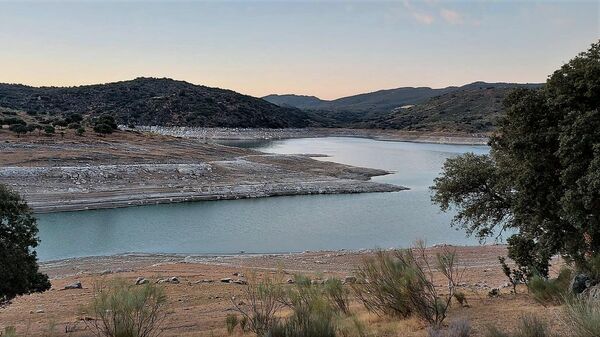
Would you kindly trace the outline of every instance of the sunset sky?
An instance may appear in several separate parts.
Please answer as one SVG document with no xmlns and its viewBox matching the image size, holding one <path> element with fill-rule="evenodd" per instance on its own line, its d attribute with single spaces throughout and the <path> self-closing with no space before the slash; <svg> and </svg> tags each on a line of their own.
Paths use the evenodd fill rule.
<svg viewBox="0 0 600 337">
<path fill-rule="evenodd" d="M 355 2 L 329 1 L 245 1 L 241 2 L 145 1 L 70 1 L 0 2 L 0 82 L 61 86 L 100 83 L 131 79 L 140 76 L 169 77 L 194 83 L 231 89 L 254 96 L 281 93 L 309 94 L 328 99 L 381 89 L 408 86 L 444 87 L 478 81 L 543 82 L 550 73 L 600 38 L 600 2 L 496 1 L 428 1 Z"/>
</svg>

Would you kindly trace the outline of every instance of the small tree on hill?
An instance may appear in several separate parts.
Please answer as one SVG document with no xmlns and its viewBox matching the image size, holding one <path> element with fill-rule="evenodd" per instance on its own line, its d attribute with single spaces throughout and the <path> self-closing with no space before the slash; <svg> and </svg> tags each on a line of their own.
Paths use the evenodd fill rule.
<svg viewBox="0 0 600 337">
<path fill-rule="evenodd" d="M 17 138 L 18 137 L 23 134 L 25 134 L 30 131 L 30 130 L 27 125 L 19 124 L 12 124 L 11 126 L 10 124 L 9 130 L 17 134 Z"/>
<path fill-rule="evenodd" d="M 46 125 L 45 127 L 44 125 L 44 131 L 46 135 L 51 135 L 55 133 L 55 129 L 54 127 L 50 125 Z"/>
<path fill-rule="evenodd" d="M 0 302 L 6 302 L 19 295 L 35 292 L 40 292 L 50 289 L 50 283 L 47 276 L 38 271 L 37 257 L 34 249 L 39 243 L 37 236 L 38 231 L 35 217 L 25 201 L 15 192 L 0 183 Z"/>
</svg>

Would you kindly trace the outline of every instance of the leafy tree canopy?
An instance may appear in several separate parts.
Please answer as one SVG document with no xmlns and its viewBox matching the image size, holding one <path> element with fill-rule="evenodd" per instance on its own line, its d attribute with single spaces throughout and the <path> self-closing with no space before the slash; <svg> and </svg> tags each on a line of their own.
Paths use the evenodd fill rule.
<svg viewBox="0 0 600 337">
<path fill-rule="evenodd" d="M 0 183 L 0 302 L 6 302 L 18 295 L 44 291 L 51 287 L 47 275 L 38 272 L 37 256 L 33 250 L 38 244 L 36 220 L 26 202 L 15 192 Z"/>
<path fill-rule="evenodd" d="M 542 89 L 520 89 L 513 92 L 505 99 L 506 115 L 501 121 L 498 132 L 490 139 L 491 150 L 489 155 L 466 154 L 446 161 L 441 175 L 434 180 L 432 201 L 446 211 L 454 207 L 458 212 L 452 222 L 482 239 L 509 229 L 517 233 L 508 240 L 509 256 L 519 264 L 546 275 L 550 256 L 559 253 L 583 267 L 590 256 L 600 253 L 600 42 L 593 44 L 589 50 L 580 54 L 552 74 Z"/>
</svg>

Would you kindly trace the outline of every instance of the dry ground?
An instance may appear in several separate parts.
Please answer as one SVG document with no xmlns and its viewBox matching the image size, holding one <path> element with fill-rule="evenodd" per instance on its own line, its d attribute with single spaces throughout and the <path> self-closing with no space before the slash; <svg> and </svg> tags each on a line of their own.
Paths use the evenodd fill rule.
<svg viewBox="0 0 600 337">
<path fill-rule="evenodd" d="M 88 258 L 47 263 L 42 268 L 52 277 L 53 290 L 43 293 L 19 297 L 9 306 L 0 310 L 0 326 L 14 325 L 21 331 L 29 330 L 29 336 L 41 336 L 48 326 L 54 325 L 58 336 L 93 336 L 81 319 L 86 316 L 79 311 L 92 298 L 94 282 L 104 279 L 123 278 L 132 283 L 140 276 L 153 280 L 163 277 L 177 276 L 182 283 L 165 285 L 168 298 L 168 312 L 162 336 L 226 336 L 224 320 L 227 314 L 234 312 L 230 298 L 235 295 L 239 299 L 244 285 L 220 283 L 219 279 L 241 272 L 247 275 L 253 272 L 260 276 L 270 273 L 284 272 L 284 279 L 300 273 L 316 278 L 349 276 L 360 261 L 373 252 L 336 251 L 332 252 L 306 252 L 302 254 L 210 257 L 194 256 L 124 256 L 101 258 Z M 466 295 L 470 307 L 452 306 L 448 321 L 463 318 L 468 319 L 473 327 L 474 336 L 484 336 L 487 326 L 494 325 L 511 330 L 521 315 L 535 314 L 546 320 L 556 333 L 566 330 L 560 319 L 561 308 L 557 307 L 544 307 L 536 303 L 522 288 L 516 296 L 506 287 L 501 288 L 501 297 L 491 298 L 486 295 L 490 288 L 501 287 L 505 281 L 497 262 L 497 256 L 507 253 L 505 246 L 483 246 L 479 247 L 456 247 L 464 272 L 461 282 L 462 290 Z M 426 336 L 426 326 L 415 319 L 402 320 L 376 316 L 367 312 L 358 301 L 352 300 L 352 310 L 376 336 Z M 78 280 L 82 282 L 83 289 L 61 290 L 64 286 Z M 437 286 L 444 287 L 444 281 L 437 275 L 436 280 Z M 76 331 L 65 335 L 65 326 L 73 327 Z M 430 255 L 448 246 L 430 249 Z M 213 280 L 213 283 L 195 283 L 201 280 Z"/>
<path fill-rule="evenodd" d="M 0 129 L 0 181 L 21 193 L 35 211 L 40 212 L 120 207 L 149 204 L 201 200 L 232 199 L 282 195 L 400 191 L 404 187 L 370 181 L 370 177 L 389 173 L 382 170 L 355 167 L 326 161 L 312 159 L 304 155 L 271 155 L 251 150 L 206 143 L 197 139 L 188 139 L 129 131 L 121 131 L 102 137 L 88 131 L 84 137 L 75 135 L 73 130 L 65 130 L 65 136 L 55 135 L 50 137 L 33 133 L 17 137 L 14 133 Z"/>
</svg>

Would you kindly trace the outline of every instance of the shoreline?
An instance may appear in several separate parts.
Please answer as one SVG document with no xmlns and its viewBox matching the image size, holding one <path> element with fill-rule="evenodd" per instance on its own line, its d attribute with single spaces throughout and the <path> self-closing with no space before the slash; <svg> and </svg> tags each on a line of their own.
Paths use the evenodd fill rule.
<svg viewBox="0 0 600 337">
<path fill-rule="evenodd" d="M 395 130 L 389 129 L 359 129 L 337 128 L 298 128 L 276 129 L 254 128 L 220 128 L 186 127 L 146 126 L 137 126 L 133 129 L 123 126 L 119 126 L 122 130 L 147 132 L 162 135 L 185 138 L 200 139 L 205 141 L 214 140 L 276 140 L 302 138 L 345 137 L 363 138 L 381 141 L 412 142 L 417 143 L 445 144 L 460 145 L 487 145 L 489 139 L 487 134 L 440 132 Z"/>
<path fill-rule="evenodd" d="M 334 271 L 335 270 L 352 271 L 352 267 L 340 265 L 335 265 L 335 260 L 344 259 L 350 259 L 352 263 L 357 263 L 365 257 L 370 256 L 381 250 L 386 251 L 403 248 L 394 248 L 382 249 L 373 248 L 369 249 L 353 249 L 321 250 L 297 252 L 264 253 L 204 254 L 170 253 L 121 253 L 112 255 L 86 256 L 51 260 L 39 262 L 40 268 L 43 272 L 48 273 L 51 279 L 61 279 L 86 275 L 102 275 L 134 272 L 139 269 L 164 265 L 172 265 L 185 271 L 185 265 L 192 265 L 196 264 L 210 266 L 215 268 L 244 266 L 251 269 L 275 270 L 286 264 L 285 269 L 290 272 L 310 272 L 316 270 Z M 427 248 L 428 252 L 434 252 L 444 249 L 455 249 L 459 252 L 467 253 L 474 257 L 464 261 L 466 268 L 476 268 L 497 266 L 497 256 L 506 252 L 506 244 L 459 245 L 443 244 L 437 244 Z"/>
<path fill-rule="evenodd" d="M 253 150 L 201 142 L 197 139 L 172 137 L 140 132 L 119 131 L 107 136 L 89 135 L 82 137 L 69 133 L 59 137 L 38 137 L 34 135 L 15 136 L 8 131 L 0 130 L 0 136 L 5 137 L 5 142 L 0 143 L 0 179 L 23 196 L 35 213 L 44 213 L 114 208 L 194 201 L 227 200 L 296 195 L 368 193 L 377 192 L 396 192 L 409 189 L 405 187 L 373 181 L 372 177 L 390 174 L 388 171 L 354 166 L 314 159 L 306 155 L 269 154 Z"/>
</svg>

